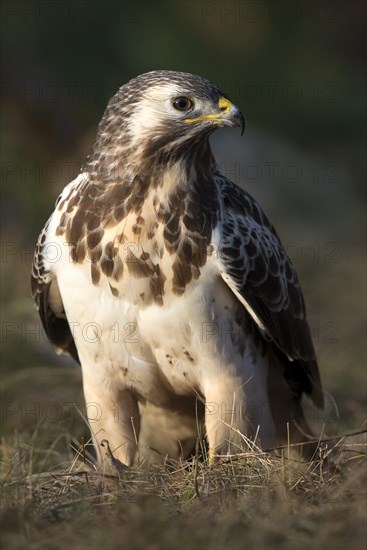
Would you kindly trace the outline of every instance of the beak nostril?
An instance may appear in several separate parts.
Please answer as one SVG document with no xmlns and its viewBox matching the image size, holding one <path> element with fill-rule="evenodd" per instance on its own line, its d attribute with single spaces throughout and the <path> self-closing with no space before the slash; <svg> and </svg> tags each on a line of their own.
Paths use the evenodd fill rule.
<svg viewBox="0 0 367 550">
<path fill-rule="evenodd" d="M 219 111 L 223 114 L 224 114 L 230 111 L 232 105 L 230 101 L 225 98 L 221 97 L 223 98 L 220 98 L 218 108 L 219 106 Z"/>
</svg>

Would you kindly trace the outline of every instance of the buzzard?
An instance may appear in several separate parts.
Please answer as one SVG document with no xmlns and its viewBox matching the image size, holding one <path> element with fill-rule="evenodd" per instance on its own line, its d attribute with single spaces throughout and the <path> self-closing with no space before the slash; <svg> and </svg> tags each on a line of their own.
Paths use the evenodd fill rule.
<svg viewBox="0 0 367 550">
<path fill-rule="evenodd" d="M 222 126 L 245 126 L 242 112 L 213 84 L 197 75 L 168 71 L 154 71 L 138 76 L 122 86 L 110 101 L 100 123 L 96 139 L 78 177 L 65 187 L 37 242 L 32 273 L 32 292 L 45 330 L 56 351 L 69 353 L 81 365 L 88 418 L 97 455 L 102 462 L 101 442 L 107 440 L 117 460 L 128 466 L 142 460 L 152 462 L 189 456 L 199 432 L 207 437 L 210 458 L 235 452 L 252 439 L 265 450 L 290 438 L 294 443 L 305 439 L 310 432 L 300 405 L 304 393 L 320 408 L 323 404 L 320 377 L 297 275 L 272 224 L 252 196 L 219 173 L 209 142 L 211 133 Z"/>
</svg>

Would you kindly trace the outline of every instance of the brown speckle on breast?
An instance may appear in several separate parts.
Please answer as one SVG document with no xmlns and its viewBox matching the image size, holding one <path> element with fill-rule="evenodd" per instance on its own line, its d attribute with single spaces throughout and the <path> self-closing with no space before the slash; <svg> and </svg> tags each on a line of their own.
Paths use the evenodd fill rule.
<svg viewBox="0 0 367 550">
<path fill-rule="evenodd" d="M 114 264 L 113 260 L 110 259 L 104 256 L 100 262 L 100 266 L 103 273 L 108 277 L 109 277 L 112 275 L 114 268 Z"/>
<path fill-rule="evenodd" d="M 113 215 L 116 222 L 120 222 L 124 217 L 126 213 L 123 205 L 120 205 L 114 209 Z"/>
<path fill-rule="evenodd" d="M 100 243 L 102 239 L 104 234 L 104 230 L 102 228 L 98 228 L 98 229 L 89 232 L 87 236 L 87 245 L 90 250 L 92 250 L 97 247 Z"/>
<path fill-rule="evenodd" d="M 114 265 L 114 270 L 112 275 L 113 279 L 117 282 L 122 279 L 124 268 L 122 259 L 119 256 L 115 258 Z"/>
<path fill-rule="evenodd" d="M 142 227 L 140 225 L 136 224 L 135 223 L 132 227 L 132 232 L 136 235 L 140 235 L 142 231 Z"/>
<path fill-rule="evenodd" d="M 56 230 L 56 236 L 59 236 L 63 234 L 65 230 L 67 218 L 65 211 L 61 216 L 59 224 Z"/>
<path fill-rule="evenodd" d="M 101 220 L 100 217 L 95 214 L 91 212 L 88 212 L 88 214 L 86 216 L 87 227 L 88 231 L 93 231 L 97 229 L 100 225 L 101 224 Z"/>
<path fill-rule="evenodd" d="M 194 359 L 187 350 L 184 350 L 184 354 L 190 362 L 194 362 Z"/>
<path fill-rule="evenodd" d="M 154 268 L 155 271 L 153 276 L 150 281 L 149 286 L 153 296 L 154 302 L 158 305 L 162 306 L 163 304 L 164 288 L 166 277 L 162 272 L 159 265 L 155 265 Z"/>
<path fill-rule="evenodd" d="M 113 259 L 117 256 L 118 252 L 118 248 L 114 245 L 114 242 L 110 241 L 106 244 L 105 251 L 104 249 L 105 254 L 109 259 Z"/>
<path fill-rule="evenodd" d="M 164 246 L 163 246 L 157 242 L 159 241 L 154 241 L 152 245 L 153 247 L 153 249 L 159 257 L 160 258 L 162 258 L 164 254 Z"/>
<path fill-rule="evenodd" d="M 85 240 L 81 241 L 73 244 L 70 251 L 70 256 L 73 263 L 77 263 L 79 264 L 83 263 L 84 260 L 86 256 L 86 251 Z"/>
<path fill-rule="evenodd" d="M 101 275 L 101 273 L 98 265 L 94 263 L 92 263 L 91 266 L 91 274 L 92 282 L 95 286 L 96 285 L 99 283 Z"/>
<path fill-rule="evenodd" d="M 173 267 L 173 272 L 172 289 L 173 293 L 177 295 L 181 295 L 185 290 L 186 285 L 191 281 L 192 277 L 191 267 L 190 264 L 185 263 L 181 263 L 181 261 L 177 258 L 173 264 L 172 269 Z"/>
<path fill-rule="evenodd" d="M 89 252 L 89 256 L 92 263 L 98 263 L 102 255 L 102 248 L 99 246 L 93 250 Z"/>
<path fill-rule="evenodd" d="M 111 285 L 110 283 L 109 285 L 112 295 L 113 293 L 113 296 L 118 297 L 119 295 L 119 290 Z"/>
<path fill-rule="evenodd" d="M 67 239 L 72 242 L 75 243 L 81 240 L 84 236 L 86 232 L 86 226 L 84 223 L 84 213 L 80 210 L 78 210 L 72 219 L 70 229 L 68 224 L 67 233 Z"/>
<path fill-rule="evenodd" d="M 146 260 L 139 258 L 129 249 L 128 255 L 126 260 L 126 264 L 129 272 L 132 276 L 136 278 L 151 277 L 155 273 L 153 264 L 150 260 Z"/>
</svg>

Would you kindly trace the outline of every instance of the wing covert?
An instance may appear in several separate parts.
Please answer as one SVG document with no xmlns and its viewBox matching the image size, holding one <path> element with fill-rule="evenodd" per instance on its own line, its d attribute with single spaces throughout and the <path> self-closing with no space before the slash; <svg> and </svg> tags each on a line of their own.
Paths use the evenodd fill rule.
<svg viewBox="0 0 367 550">
<path fill-rule="evenodd" d="M 220 233 L 217 258 L 222 277 L 253 318 L 266 339 L 273 341 L 277 348 L 291 361 L 301 361 L 312 383 L 311 393 L 315 403 L 322 404 L 321 386 L 316 357 L 306 314 L 304 300 L 296 272 L 284 249 L 275 229 L 257 203 L 248 193 L 218 173 L 216 177 L 221 205 Z"/>
</svg>

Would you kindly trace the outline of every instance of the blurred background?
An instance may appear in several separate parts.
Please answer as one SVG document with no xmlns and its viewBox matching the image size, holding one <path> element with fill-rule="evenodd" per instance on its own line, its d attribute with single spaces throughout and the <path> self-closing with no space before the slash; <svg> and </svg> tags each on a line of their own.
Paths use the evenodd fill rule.
<svg viewBox="0 0 367 550">
<path fill-rule="evenodd" d="M 332 431 L 359 428 L 365 420 L 366 391 L 365 306 L 365 278 L 366 84 L 365 67 L 366 3 L 361 1 L 242 1 L 226 2 L 142 1 L 2 1 L 2 61 L 1 179 L 2 203 L 2 364 L 3 422 L 5 435 L 34 430 L 35 424 L 44 428 L 46 440 L 56 424 L 77 436 L 85 430 L 73 402 L 83 407 L 80 370 L 70 358 L 57 358 L 45 338 L 30 295 L 30 270 L 35 242 L 63 187 L 75 177 L 91 146 L 108 100 L 124 82 L 140 73 L 158 68 L 198 73 L 216 83 L 241 108 L 247 122 L 243 138 L 238 130 L 219 130 L 211 140 L 222 172 L 247 190 L 260 202 L 278 231 L 301 279 L 324 385 L 339 407 L 339 421 L 331 413 Z"/>
</svg>

